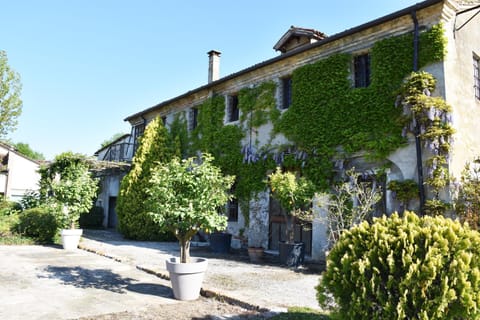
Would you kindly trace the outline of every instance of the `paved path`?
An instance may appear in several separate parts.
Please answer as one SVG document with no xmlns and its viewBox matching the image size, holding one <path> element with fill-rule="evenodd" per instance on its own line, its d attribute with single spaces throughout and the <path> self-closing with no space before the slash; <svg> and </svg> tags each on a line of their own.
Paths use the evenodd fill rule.
<svg viewBox="0 0 480 320">
<path fill-rule="evenodd" d="M 123 264 L 82 250 L 72 251 L 65 251 L 59 247 L 49 246 L 0 246 L 0 319 L 14 320 L 19 319 L 68 319 L 133 310 L 146 309 L 159 305 L 178 303 L 173 297 L 169 281 L 157 277 L 141 271 L 128 264 Z"/>
<path fill-rule="evenodd" d="M 250 263 L 248 257 L 241 253 L 226 255 L 212 254 L 207 247 L 191 247 L 191 256 L 200 256 L 209 258 L 209 264 L 202 289 L 208 292 L 219 294 L 251 306 L 257 306 L 261 308 L 273 309 L 284 308 L 291 306 L 307 306 L 313 308 L 318 308 L 315 287 L 318 283 L 319 277 L 318 268 L 294 270 L 278 266 L 272 258 L 268 263 L 258 264 Z M 111 231 L 97 230 L 86 230 L 81 243 L 81 248 L 116 259 L 130 265 L 156 274 L 163 277 L 168 278 L 168 273 L 165 268 L 165 260 L 172 256 L 179 256 L 179 247 L 177 243 L 127 241 L 117 233 Z M 315 269 L 314 273 L 309 269 Z"/>
<path fill-rule="evenodd" d="M 177 306 L 179 311 L 185 308 L 197 308 L 190 303 L 186 304 L 174 299 L 164 262 L 167 257 L 179 255 L 178 243 L 140 242 L 126 241 L 118 233 L 100 230 L 96 231 L 85 230 L 81 245 L 84 250 L 66 251 L 57 246 L 0 246 L 0 319 L 70 319 L 126 312 L 153 312 L 165 310 L 166 305 Z M 315 290 L 319 277 L 318 273 L 311 273 L 306 270 L 296 271 L 278 266 L 272 259 L 262 264 L 251 264 L 246 253 L 219 255 L 212 254 L 208 247 L 192 247 L 192 256 L 203 256 L 210 260 L 203 286 L 204 292 L 220 295 L 244 307 L 258 307 L 277 311 L 290 306 L 308 306 L 316 309 Z M 204 298 L 196 302 L 198 307 L 209 308 L 214 307 L 213 300 Z"/>
</svg>

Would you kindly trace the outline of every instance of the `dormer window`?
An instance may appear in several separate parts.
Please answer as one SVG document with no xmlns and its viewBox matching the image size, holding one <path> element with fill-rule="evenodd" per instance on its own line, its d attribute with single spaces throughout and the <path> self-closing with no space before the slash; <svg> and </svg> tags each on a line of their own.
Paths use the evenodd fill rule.
<svg viewBox="0 0 480 320">
<path fill-rule="evenodd" d="M 285 33 L 275 45 L 274 48 L 276 51 L 280 51 L 282 54 L 302 46 L 314 43 L 323 39 L 328 36 L 323 33 L 316 30 L 291 26 L 289 30 Z"/>
<path fill-rule="evenodd" d="M 227 122 L 234 122 L 239 120 L 239 116 L 238 99 L 238 95 L 230 95 L 229 97 L 228 95 L 227 108 Z"/>
<path fill-rule="evenodd" d="M 370 56 L 367 52 L 367 54 L 357 55 L 359 56 L 354 57 L 354 82 L 355 88 L 362 88 L 370 86 Z"/>
</svg>

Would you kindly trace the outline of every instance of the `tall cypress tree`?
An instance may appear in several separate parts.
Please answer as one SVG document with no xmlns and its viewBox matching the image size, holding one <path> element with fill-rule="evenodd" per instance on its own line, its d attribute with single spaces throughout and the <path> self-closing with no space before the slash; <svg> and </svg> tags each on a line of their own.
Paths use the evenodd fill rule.
<svg viewBox="0 0 480 320">
<path fill-rule="evenodd" d="M 152 218 L 147 214 L 147 210 L 144 203 L 147 196 L 145 190 L 150 185 L 151 169 L 160 163 L 169 161 L 174 154 L 171 141 L 168 131 L 164 126 L 161 118 L 157 117 L 148 124 L 143 135 L 140 139 L 138 148 L 132 161 L 132 167 L 129 173 L 123 178 L 117 203 L 116 209 L 118 217 L 119 227 L 120 232 L 127 238 L 141 240 L 156 240 L 175 239 L 170 235 L 159 232 L 158 228 L 153 222 Z"/>
</svg>

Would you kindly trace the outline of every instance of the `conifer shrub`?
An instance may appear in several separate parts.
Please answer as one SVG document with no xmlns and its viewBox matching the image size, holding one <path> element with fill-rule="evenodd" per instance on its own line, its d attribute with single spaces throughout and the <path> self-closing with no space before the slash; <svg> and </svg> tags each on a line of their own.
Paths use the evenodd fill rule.
<svg viewBox="0 0 480 320">
<path fill-rule="evenodd" d="M 441 216 L 421 218 L 409 211 L 402 218 L 395 214 L 390 217 L 376 218 L 372 224 L 365 222 L 344 233 L 327 257 L 327 268 L 317 288 L 317 298 L 323 307 L 333 307 L 339 318 L 350 319 L 478 319 L 480 315 L 480 234 L 467 226 Z"/>
<path fill-rule="evenodd" d="M 163 122 L 159 116 L 149 123 L 140 139 L 138 148 L 132 161 L 132 167 L 128 174 L 122 180 L 116 208 L 118 218 L 119 230 L 126 238 L 138 240 L 174 240 L 175 238 L 171 234 L 161 231 L 155 224 L 152 217 L 148 214 L 148 210 L 145 203 L 147 196 L 146 190 L 150 187 L 151 170 L 160 163 L 164 163 L 170 160 L 173 155 L 172 144 L 167 129 L 163 126 Z"/>
</svg>

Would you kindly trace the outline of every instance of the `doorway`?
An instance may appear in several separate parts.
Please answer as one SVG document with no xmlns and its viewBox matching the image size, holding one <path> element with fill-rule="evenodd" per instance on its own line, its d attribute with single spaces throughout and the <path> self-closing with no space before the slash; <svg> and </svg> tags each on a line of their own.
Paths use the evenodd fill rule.
<svg viewBox="0 0 480 320">
<path fill-rule="evenodd" d="M 116 203 L 117 197 L 109 197 L 108 214 L 108 228 L 116 228 L 117 224 L 117 216 L 115 208 L 116 208 Z"/>
<path fill-rule="evenodd" d="M 269 207 L 269 250 L 279 250 L 279 241 L 285 241 L 285 234 L 286 224 L 285 217 L 283 213 L 283 209 L 280 204 L 279 201 L 270 196 Z M 294 242 L 305 242 L 305 252 L 307 255 L 311 255 L 312 247 L 312 223 L 303 223 L 301 224 L 297 222 L 294 228 Z"/>
</svg>

